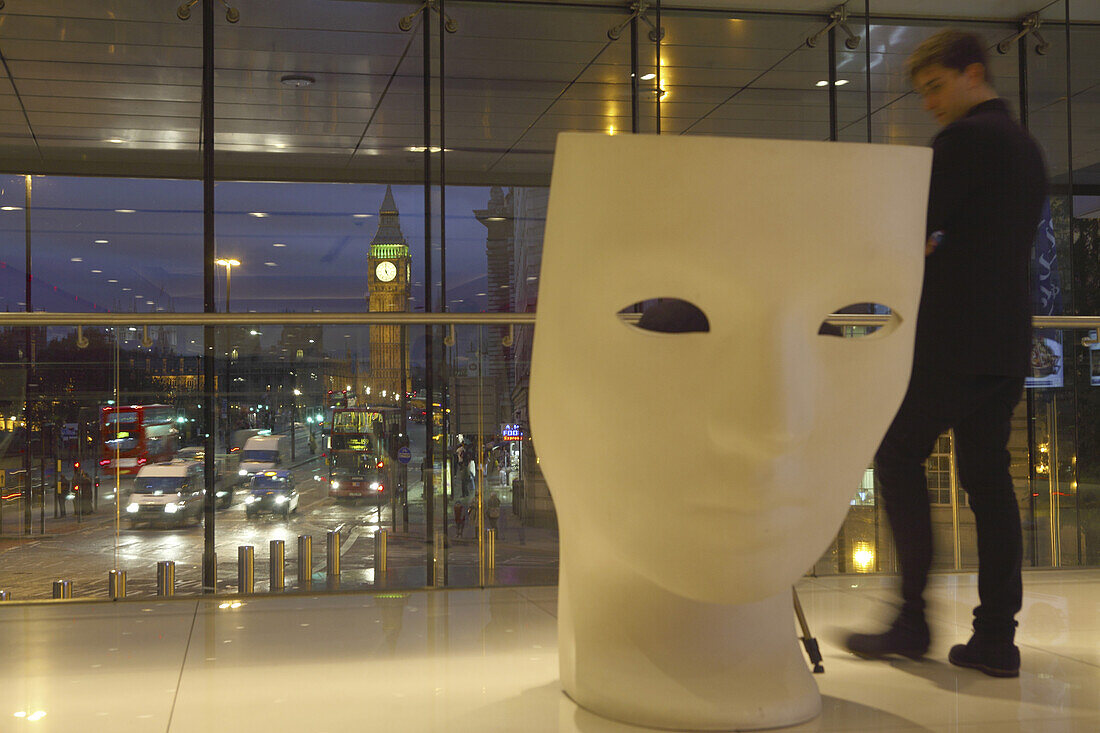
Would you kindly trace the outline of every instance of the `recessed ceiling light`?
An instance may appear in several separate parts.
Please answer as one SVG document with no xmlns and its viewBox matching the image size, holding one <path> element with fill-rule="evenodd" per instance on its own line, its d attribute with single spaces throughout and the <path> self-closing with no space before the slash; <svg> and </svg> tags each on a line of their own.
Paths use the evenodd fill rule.
<svg viewBox="0 0 1100 733">
<path fill-rule="evenodd" d="M 99 239 L 94 241 L 94 243 L 99 244 L 106 244 L 110 241 L 109 240 L 103 239 Z"/>
<path fill-rule="evenodd" d="M 11 206 L 2 206 L 4 207 L 0 207 L 0 210 L 7 211 L 15 211 L 23 209 L 21 208 L 23 207 Z"/>
<path fill-rule="evenodd" d="M 111 143 L 116 144 L 121 144 L 126 142 L 125 140 L 118 138 L 110 138 L 112 139 L 108 139 L 105 141 Z"/>
<path fill-rule="evenodd" d="M 295 88 L 304 88 L 310 86 L 315 83 L 315 78 L 307 75 L 297 74 L 288 74 L 281 77 L 280 81 L 283 85 Z"/>
<path fill-rule="evenodd" d="M 819 80 L 816 84 L 817 87 L 824 87 L 829 85 L 829 84 L 828 80 Z"/>
<path fill-rule="evenodd" d="M 424 152 L 428 150 L 432 153 L 437 153 L 443 151 L 448 152 L 452 152 L 452 149 L 447 149 L 441 148 L 434 146 L 427 148 L 423 146 L 410 146 L 405 148 L 407 151 L 420 153 Z"/>
<path fill-rule="evenodd" d="M 283 248 L 287 246 L 285 243 L 273 243 L 273 247 L 279 248 Z"/>
<path fill-rule="evenodd" d="M 648 73 L 641 76 L 641 80 L 651 80 L 657 77 L 655 73 Z"/>
<path fill-rule="evenodd" d="M 372 214 L 364 213 L 358 213 L 356 214 L 352 214 L 353 218 L 368 218 L 372 216 Z"/>
<path fill-rule="evenodd" d="M 102 270 L 96 269 L 94 269 L 90 271 L 93 274 L 102 274 Z"/>
<path fill-rule="evenodd" d="M 266 218 L 270 214 L 262 212 L 249 212 L 249 215 L 258 218 Z"/>
<path fill-rule="evenodd" d="M 265 262 L 264 265 L 267 266 L 272 267 L 276 267 L 279 265 L 275 262 Z"/>
<path fill-rule="evenodd" d="M 83 261 L 84 260 L 80 257 L 74 257 L 69 260 L 72 262 L 76 262 L 78 263 Z"/>
<path fill-rule="evenodd" d="M 116 279 L 108 279 L 107 283 L 118 283 L 118 280 Z"/>
<path fill-rule="evenodd" d="M 136 213 L 136 210 L 130 209 L 115 209 L 116 214 L 117 213 Z"/>
<path fill-rule="evenodd" d="M 848 84 L 850 80 L 844 79 L 840 79 L 835 82 L 835 85 L 839 86 Z"/>
</svg>

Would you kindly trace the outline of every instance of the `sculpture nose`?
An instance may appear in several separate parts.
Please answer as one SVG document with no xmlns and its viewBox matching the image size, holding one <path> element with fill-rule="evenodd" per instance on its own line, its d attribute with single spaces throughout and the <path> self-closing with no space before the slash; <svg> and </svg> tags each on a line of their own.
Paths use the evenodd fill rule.
<svg viewBox="0 0 1100 733">
<path fill-rule="evenodd" d="M 807 336 L 775 323 L 757 323 L 739 329 L 738 333 L 720 342 L 712 362 L 717 384 L 713 410 L 708 416 L 708 434 L 721 451 L 753 455 L 763 458 L 779 456 L 794 449 L 808 438 L 812 426 L 818 392 L 825 388 Z"/>
</svg>

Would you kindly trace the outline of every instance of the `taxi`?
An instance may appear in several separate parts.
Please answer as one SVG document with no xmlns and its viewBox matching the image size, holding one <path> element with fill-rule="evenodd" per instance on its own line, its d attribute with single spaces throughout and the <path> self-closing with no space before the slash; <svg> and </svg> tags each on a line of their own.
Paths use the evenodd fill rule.
<svg viewBox="0 0 1100 733">
<path fill-rule="evenodd" d="M 290 471 L 286 470 L 268 470 L 253 475 L 249 482 L 245 499 L 245 507 L 246 517 L 250 519 L 260 513 L 270 513 L 288 518 L 291 513 L 298 510 L 300 498 Z"/>
</svg>

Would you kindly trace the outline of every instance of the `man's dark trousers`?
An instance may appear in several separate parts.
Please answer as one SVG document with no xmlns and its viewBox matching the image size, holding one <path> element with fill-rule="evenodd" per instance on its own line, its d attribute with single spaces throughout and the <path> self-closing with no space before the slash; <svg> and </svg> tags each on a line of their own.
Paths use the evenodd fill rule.
<svg viewBox="0 0 1100 733">
<path fill-rule="evenodd" d="M 958 473 L 961 485 L 966 489 L 976 522 L 979 562 L 978 588 L 981 605 L 975 610 L 974 631 L 989 638 L 1013 640 L 1015 625 L 1014 617 L 1021 607 L 1022 534 L 1018 507 L 1009 470 L 1008 442 L 1011 416 L 1023 389 L 1023 377 L 962 374 L 914 367 L 907 394 L 874 459 L 887 514 L 895 539 L 902 576 L 903 619 L 923 616 L 924 604 L 923 594 L 932 560 L 932 531 L 929 499 L 923 462 L 930 454 L 938 436 L 949 427 L 954 430 Z"/>
</svg>

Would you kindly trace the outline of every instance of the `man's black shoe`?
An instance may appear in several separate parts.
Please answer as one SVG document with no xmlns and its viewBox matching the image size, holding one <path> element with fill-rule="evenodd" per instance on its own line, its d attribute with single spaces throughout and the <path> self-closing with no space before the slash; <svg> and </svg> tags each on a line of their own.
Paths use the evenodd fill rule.
<svg viewBox="0 0 1100 733">
<path fill-rule="evenodd" d="M 995 641 L 973 635 L 967 644 L 954 645 L 949 652 L 949 661 L 957 666 L 977 669 L 986 674 L 995 677 L 1010 678 L 1019 676 L 1020 662 L 1020 653 L 1018 647 L 1011 641 Z"/>
<path fill-rule="evenodd" d="M 849 651 L 863 658 L 875 659 L 893 655 L 899 655 L 914 659 L 922 658 L 930 646 L 930 633 L 926 622 L 922 619 L 915 621 L 898 618 L 887 632 L 879 634 L 851 634 L 847 639 L 845 645 Z"/>
</svg>

